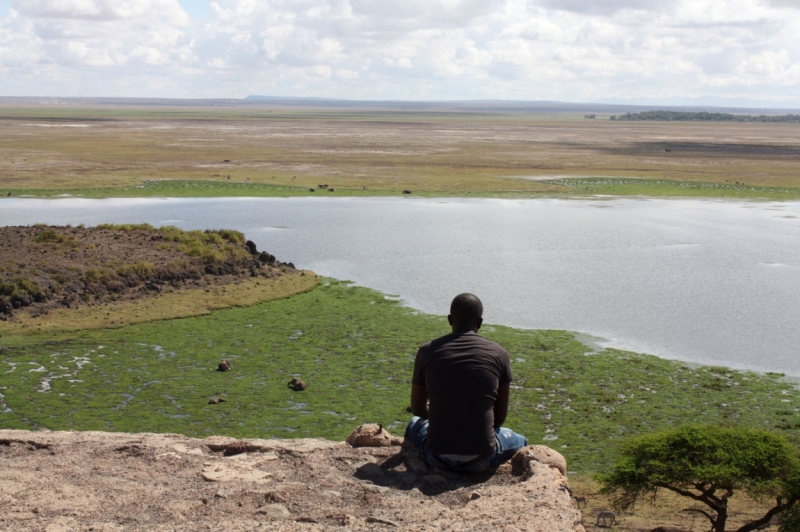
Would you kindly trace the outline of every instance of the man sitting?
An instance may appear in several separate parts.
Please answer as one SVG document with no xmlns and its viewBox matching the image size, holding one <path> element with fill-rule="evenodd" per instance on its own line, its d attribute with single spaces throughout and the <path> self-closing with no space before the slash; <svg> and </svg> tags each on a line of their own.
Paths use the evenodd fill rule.
<svg viewBox="0 0 800 532">
<path fill-rule="evenodd" d="M 521 448 L 527 445 L 527 439 L 507 428 L 501 428 L 507 416 L 510 384 L 512 380 L 509 354 L 497 344 L 477 334 L 482 324 L 483 305 L 475 295 L 465 293 L 455 297 L 451 304 L 448 320 L 452 328 L 452 333 L 422 345 L 417 352 L 412 379 L 411 408 L 414 415 L 406 430 L 406 438 L 422 451 L 428 464 L 436 467 L 466 472 L 479 472 L 507 461 Z"/>
</svg>

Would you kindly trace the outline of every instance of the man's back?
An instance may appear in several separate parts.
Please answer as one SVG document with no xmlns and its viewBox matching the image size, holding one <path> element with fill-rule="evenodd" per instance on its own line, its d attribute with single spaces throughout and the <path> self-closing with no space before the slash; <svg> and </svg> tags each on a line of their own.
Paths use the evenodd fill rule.
<svg viewBox="0 0 800 532">
<path fill-rule="evenodd" d="M 428 449 L 436 454 L 480 455 L 493 452 L 495 448 L 494 411 L 499 385 L 511 381 L 510 361 L 507 352 L 497 344 L 471 331 L 461 331 L 452 333 L 427 343 L 420 347 L 416 358 L 412 384 L 424 386 L 430 403 L 428 415 L 430 426 L 428 430 Z"/>
</svg>

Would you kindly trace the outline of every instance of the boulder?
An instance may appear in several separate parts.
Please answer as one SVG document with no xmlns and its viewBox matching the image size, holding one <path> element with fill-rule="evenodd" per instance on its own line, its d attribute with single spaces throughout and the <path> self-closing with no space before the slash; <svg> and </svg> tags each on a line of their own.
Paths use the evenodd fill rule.
<svg viewBox="0 0 800 532">
<path fill-rule="evenodd" d="M 385 447 L 402 445 L 403 440 L 393 436 L 383 428 L 381 424 L 362 424 L 351 433 L 345 441 L 353 447 Z"/>
<path fill-rule="evenodd" d="M 519 450 L 511 459 L 512 471 L 514 475 L 526 477 L 530 472 L 529 463 L 534 462 L 541 463 L 560 472 L 562 476 L 566 477 L 567 470 L 566 459 L 558 452 L 544 445 L 530 445 Z"/>
</svg>

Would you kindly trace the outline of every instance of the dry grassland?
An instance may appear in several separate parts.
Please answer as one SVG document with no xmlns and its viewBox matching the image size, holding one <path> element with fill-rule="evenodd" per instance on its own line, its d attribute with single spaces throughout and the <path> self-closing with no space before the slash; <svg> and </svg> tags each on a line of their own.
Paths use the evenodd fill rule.
<svg viewBox="0 0 800 532">
<path fill-rule="evenodd" d="M 144 299 L 108 303 L 103 306 L 58 309 L 41 316 L 33 316 L 26 312 L 20 312 L 14 321 L 0 321 L 0 334 L 17 334 L 29 331 L 59 331 L 119 327 L 129 324 L 210 314 L 213 310 L 241 306 L 249 306 L 288 297 L 311 290 L 317 286 L 319 280 L 312 271 L 288 274 L 272 279 L 246 279 L 232 284 L 202 288 L 185 288 L 177 289 Z"/>
<path fill-rule="evenodd" d="M 565 187 L 538 182 L 551 176 L 605 176 L 727 183 L 739 182 L 757 186 L 800 187 L 800 126 L 796 124 L 622 122 L 587 120 L 577 116 L 538 114 L 367 111 L 249 108 L 83 108 L 60 105 L 35 107 L 0 106 L 0 181 L 6 189 L 64 189 L 131 186 L 148 180 L 185 179 L 243 182 L 310 187 L 323 183 L 339 189 L 395 193 L 407 188 L 416 192 L 488 192 L 559 193 Z"/>
<path fill-rule="evenodd" d="M 617 514 L 617 526 L 612 529 L 622 532 L 648 532 L 659 526 L 668 530 L 705 532 L 709 526 L 709 520 L 696 512 L 685 512 L 686 508 L 708 510 L 705 506 L 662 488 L 652 503 L 645 501 L 638 503 L 629 511 Z M 599 486 L 592 478 L 585 476 L 570 477 L 570 484 L 576 497 L 587 497 L 586 505 L 581 504 L 581 510 L 587 531 L 600 530 L 605 529 L 595 526 L 599 512 L 612 509 L 612 497 L 598 494 Z M 730 498 L 729 507 L 728 530 L 735 530 L 744 525 L 763 516 L 774 505 L 774 501 L 757 501 L 741 492 L 737 492 Z M 770 526 L 768 530 L 777 531 L 777 526 Z"/>
</svg>

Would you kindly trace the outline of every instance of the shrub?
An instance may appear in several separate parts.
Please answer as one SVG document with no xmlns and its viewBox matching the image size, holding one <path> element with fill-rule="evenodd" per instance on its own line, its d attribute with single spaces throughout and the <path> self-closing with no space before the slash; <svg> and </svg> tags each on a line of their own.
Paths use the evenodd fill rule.
<svg viewBox="0 0 800 532">
<path fill-rule="evenodd" d="M 15 297 L 20 297 L 25 295 L 36 296 L 42 296 L 42 291 L 41 286 L 35 281 L 19 276 L 17 276 L 9 282 L 0 281 L 0 296 Z"/>
<path fill-rule="evenodd" d="M 123 231 L 146 230 L 154 230 L 153 226 L 147 223 L 143 223 L 141 224 L 101 224 L 97 226 L 96 225 L 97 229 L 116 230 Z"/>
<path fill-rule="evenodd" d="M 121 277 L 128 277 L 135 275 L 141 278 L 150 276 L 155 272 L 155 267 L 152 263 L 145 261 L 140 261 L 132 264 L 123 265 L 117 268 L 116 273 Z"/>
<path fill-rule="evenodd" d="M 244 244 L 244 234 L 238 231 L 234 230 L 223 229 L 216 232 L 225 240 L 233 244 Z"/>
<path fill-rule="evenodd" d="M 62 243 L 74 248 L 78 246 L 78 245 L 73 235 L 69 235 L 61 234 L 50 228 L 41 230 L 34 238 L 34 242 L 43 244 L 46 243 Z"/>
<path fill-rule="evenodd" d="M 63 236 L 58 234 L 52 229 L 44 229 L 38 233 L 34 239 L 34 242 L 40 243 L 44 243 L 57 242 L 62 240 Z"/>
</svg>

